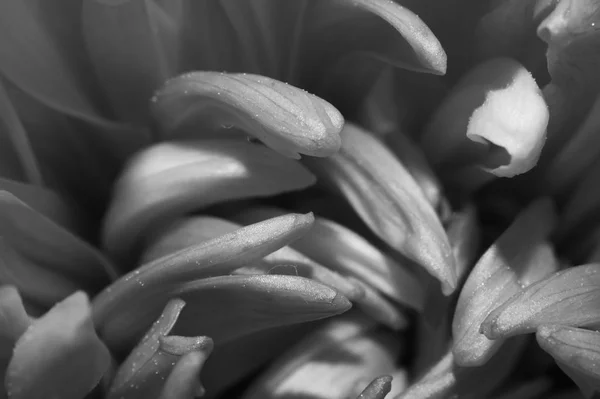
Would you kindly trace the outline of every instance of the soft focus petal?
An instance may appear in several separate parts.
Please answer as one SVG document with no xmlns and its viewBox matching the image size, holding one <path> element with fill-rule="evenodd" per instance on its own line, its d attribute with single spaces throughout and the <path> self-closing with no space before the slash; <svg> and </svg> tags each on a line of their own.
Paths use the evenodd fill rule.
<svg viewBox="0 0 600 399">
<path fill-rule="evenodd" d="M 200 141 L 157 144 L 138 154 L 130 163 L 116 184 L 111 206 L 105 219 L 104 234 L 104 245 L 111 254 L 120 260 L 127 261 L 139 255 L 139 247 L 143 238 L 153 226 L 188 212 L 224 201 L 237 199 L 268 196 L 301 189 L 314 183 L 314 176 L 298 162 L 284 157 L 262 146 L 236 140 L 204 140 Z"/>
<path fill-rule="evenodd" d="M 94 330 L 88 300 L 85 294 L 78 292 L 57 305 L 41 318 L 35 321 L 18 340 L 5 378 L 6 388 L 10 397 L 16 399 L 56 398 L 67 399 L 79 399 L 88 393 L 99 381 L 109 367 L 110 355 L 107 348 L 98 338 Z"/>
<path fill-rule="evenodd" d="M 340 146 L 339 134 L 344 121 L 340 113 L 330 104 L 316 96 L 282 82 L 266 77 L 248 74 L 229 74 L 210 72 L 193 72 L 171 80 L 153 97 L 152 111 L 163 136 L 170 137 L 176 136 L 197 137 L 217 131 L 235 127 L 257 138 L 270 147 L 286 156 L 297 158 L 302 154 L 317 156 L 328 156 L 336 152 Z"/>
<path fill-rule="evenodd" d="M 420 141 L 429 159 L 440 167 L 444 165 L 462 166 L 477 165 L 489 172 L 501 177 L 510 177 L 526 172 L 535 166 L 545 141 L 546 128 L 548 121 L 548 111 L 540 90 L 529 72 L 516 61 L 504 57 L 485 62 L 472 70 L 460 81 L 433 116 Z"/>
<path fill-rule="evenodd" d="M 567 374 L 574 375 L 574 380 L 579 386 L 586 397 L 593 397 L 593 394 L 600 391 L 600 333 L 582 329 L 565 326 L 549 325 L 543 325 L 538 328 L 536 336 L 539 345 L 551 355 L 552 355 L 564 371 L 571 370 Z"/>
<path fill-rule="evenodd" d="M 600 321 L 600 264 L 591 264 L 572 268 L 557 273 L 529 286 L 491 313 L 482 325 L 482 331 L 489 339 L 496 339 L 535 331 L 541 324 L 561 324 L 575 326 L 583 326 L 594 325 Z"/>
<path fill-rule="evenodd" d="M 264 398 L 314 397 L 325 398 L 353 398 L 359 394 L 364 386 L 356 386 L 357 380 L 364 379 L 369 380 L 393 370 L 395 358 L 400 351 L 400 342 L 389 333 L 376 329 L 374 325 L 364 318 L 350 316 L 331 321 L 322 328 L 309 336 L 276 362 L 271 367 L 261 378 L 252 385 L 244 396 L 245 399 Z"/>
<path fill-rule="evenodd" d="M 381 238 L 398 251 L 417 262 L 430 273 L 441 281 L 445 292 L 452 292 L 456 285 L 456 278 L 453 259 L 447 237 L 435 212 L 424 196 L 420 188 L 404 167 L 384 145 L 367 132 L 356 126 L 347 124 L 342 133 L 342 148 L 338 154 L 326 159 L 305 159 L 304 161 L 317 176 L 344 195 L 368 226 Z"/>
</svg>

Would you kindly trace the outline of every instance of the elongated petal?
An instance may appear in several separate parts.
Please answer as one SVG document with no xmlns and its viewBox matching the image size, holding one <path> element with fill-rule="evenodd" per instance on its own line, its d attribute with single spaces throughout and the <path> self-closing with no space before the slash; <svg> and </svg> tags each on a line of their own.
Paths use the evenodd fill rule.
<svg viewBox="0 0 600 399">
<path fill-rule="evenodd" d="M 167 80 L 179 72 L 179 61 L 173 51 L 177 40 L 164 40 L 170 33 L 161 22 L 161 17 L 169 18 L 155 1 L 147 0 L 84 0 L 82 7 L 82 25 L 87 49 L 94 66 L 95 71 L 109 100 L 115 111 L 124 121 L 143 123 L 148 119 L 148 102 L 154 92 Z"/>
<path fill-rule="evenodd" d="M 310 233 L 294 241 L 291 246 L 312 259 L 328 268 L 343 274 L 354 277 L 404 305 L 420 310 L 423 302 L 423 290 L 419 281 L 409 271 L 369 243 L 366 239 L 340 224 L 328 219 L 317 217 L 311 229 Z M 245 223 L 250 223 L 285 214 L 284 210 L 273 208 L 262 207 L 252 209 L 233 217 Z"/>
<path fill-rule="evenodd" d="M 446 55 L 438 40 L 421 19 L 414 13 L 396 3 L 383 0 L 330 0 L 328 1 L 314 1 L 308 10 L 306 31 L 305 52 L 317 64 L 330 64 L 350 53 L 369 53 L 396 66 L 415 71 L 442 74 L 446 73 Z"/>
<path fill-rule="evenodd" d="M 257 381 L 250 388 L 244 397 L 246 399 L 259 398 L 281 398 L 296 396 L 337 398 L 356 397 L 364 386 L 356 387 L 357 378 L 369 380 L 393 370 L 394 360 L 400 349 L 400 343 L 386 332 L 373 330 L 373 325 L 364 319 L 354 317 L 335 319 L 297 345 L 279 360 Z"/>
<path fill-rule="evenodd" d="M 540 243 L 551 233 L 556 218 L 552 205 L 547 199 L 535 203 L 525 210 L 495 243 L 486 252 L 480 259 L 469 276 L 461 292 L 452 324 L 454 341 L 453 351 L 457 364 L 464 366 L 478 366 L 486 362 L 502 343 L 501 341 L 491 341 L 479 331 L 480 326 L 491 311 L 506 301 L 513 295 L 519 292 L 524 282 L 520 280 L 523 275 L 529 284 L 535 278 L 539 279 L 556 271 L 558 262 L 548 262 L 546 247 Z"/>
<path fill-rule="evenodd" d="M 88 300 L 85 294 L 78 292 L 56 305 L 46 314 L 32 324 L 17 342 L 14 353 L 8 368 L 5 381 L 9 396 L 16 399 L 25 398 L 30 399 L 54 397 L 68 399 L 79 399 L 92 390 L 109 367 L 110 355 L 107 348 L 98 338 L 94 330 Z"/>
<path fill-rule="evenodd" d="M 555 358 L 556 361 L 572 370 L 569 374 L 574 373 L 577 377 L 573 379 L 580 387 L 587 397 L 592 397 L 595 391 L 600 391 L 600 333 L 593 331 L 565 326 L 551 325 L 543 325 L 538 328 L 536 336 L 539 345 L 546 351 Z"/>
<path fill-rule="evenodd" d="M 203 395 L 204 390 L 198 381 L 198 376 L 207 358 L 207 353 L 200 351 L 193 351 L 184 355 L 178 360 L 166 381 L 158 399 L 191 399 Z"/>
<path fill-rule="evenodd" d="M 111 206 L 105 219 L 104 242 L 107 249 L 117 258 L 125 260 L 135 258 L 141 240 L 153 225 L 203 207 L 227 200 L 267 196 L 302 189 L 314 183 L 314 176 L 298 163 L 261 146 L 239 141 L 228 140 L 214 141 L 203 141 L 159 144 L 146 150 L 135 157 L 117 183 Z"/>
<path fill-rule="evenodd" d="M 210 353 L 213 345 L 211 338 L 203 337 L 186 338 L 168 335 L 174 326 L 185 303 L 179 299 L 173 299 L 167 303 L 162 313 L 129 356 L 121 365 L 112 383 L 109 393 L 108 398 L 117 398 L 126 397 L 130 399 L 140 398 L 141 399 L 157 397 L 166 377 L 171 374 L 175 365 L 186 355 L 190 353 L 197 353 L 205 360 Z M 199 382 L 197 382 L 195 388 L 198 388 Z"/>
<path fill-rule="evenodd" d="M 3 2 L 0 6 L 0 73 L 21 89 L 39 101 L 61 112 L 87 119 L 98 119 L 98 114 L 88 95 L 85 76 L 81 76 L 86 62 L 77 58 L 83 53 L 80 48 L 79 35 L 73 33 L 78 27 L 78 2 L 68 1 L 64 3 L 60 13 L 48 8 L 47 2 L 35 0 L 13 2 Z"/>
<path fill-rule="evenodd" d="M 342 133 L 342 148 L 339 153 L 332 157 L 320 160 L 315 159 L 305 160 L 310 169 L 321 179 L 342 193 L 365 222 L 377 235 L 398 251 L 419 263 L 431 274 L 441 281 L 445 292 L 451 293 L 457 285 L 453 259 L 447 237 L 435 212 L 414 180 L 403 166 L 385 146 L 367 132 L 354 125 L 347 124 Z"/>
<path fill-rule="evenodd" d="M 547 107 L 537 85 L 528 71 L 516 61 L 506 58 L 498 58 L 483 63 L 468 73 L 457 85 L 433 116 L 422 138 L 421 143 L 429 159 L 435 164 L 439 165 L 444 163 L 458 165 L 474 164 L 497 176 L 504 177 L 512 177 L 526 172 L 535 166 L 544 144 L 549 115 Z"/>
<path fill-rule="evenodd" d="M 21 335 L 29 328 L 33 321 L 26 312 L 20 295 L 17 289 L 13 286 L 0 286 L 0 336 L 16 342 Z"/>
<path fill-rule="evenodd" d="M 167 137 L 184 134 L 188 138 L 231 127 L 235 127 L 259 139 L 268 146 L 286 156 L 298 159 L 301 154 L 316 156 L 328 156 L 338 151 L 340 144 L 339 134 L 344 121 L 340 113 L 330 104 L 320 98 L 285 83 L 261 76 L 248 74 L 229 74 L 209 72 L 197 72 L 187 74 L 171 80 L 153 98 L 152 111 L 163 135 Z"/>
<path fill-rule="evenodd" d="M 27 256 L 31 260 L 52 268 L 68 275 L 91 287 L 96 287 L 106 281 L 107 277 L 116 278 L 116 274 L 111 263 L 89 245 L 31 208 L 8 192 L 0 192 L 0 232 L 13 247 Z"/>
<path fill-rule="evenodd" d="M 392 376 L 382 376 L 374 379 L 356 399 L 385 399 L 386 395 L 391 391 L 392 383 Z"/>
<path fill-rule="evenodd" d="M 600 322 L 600 314 L 598 310 L 600 301 L 600 264 L 590 264 L 564 270 L 531 285 L 492 312 L 486 319 L 482 325 L 482 331 L 489 339 L 496 339 L 535 331 L 541 324 L 561 324 L 575 326 L 582 326 L 591 325 Z"/>
</svg>

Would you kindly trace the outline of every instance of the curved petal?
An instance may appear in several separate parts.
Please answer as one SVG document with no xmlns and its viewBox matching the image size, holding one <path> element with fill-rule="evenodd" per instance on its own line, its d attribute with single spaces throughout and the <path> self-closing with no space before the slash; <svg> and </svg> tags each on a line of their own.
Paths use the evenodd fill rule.
<svg viewBox="0 0 600 399">
<path fill-rule="evenodd" d="M 158 399 L 192 399 L 204 395 L 204 390 L 198 381 L 198 377 L 207 358 L 207 353 L 200 351 L 192 351 L 182 356 L 177 362 L 165 382 Z"/>
<path fill-rule="evenodd" d="M 19 338 L 29 327 L 33 321 L 27 313 L 20 295 L 17 289 L 13 286 L 0 286 L 0 337 L 16 342 Z"/>
<path fill-rule="evenodd" d="M 105 218 L 103 237 L 104 245 L 111 254 L 122 261 L 128 261 L 138 256 L 140 241 L 154 225 L 185 213 L 223 201 L 246 198 L 261 197 L 302 189 L 314 183 L 315 179 L 301 164 L 280 155 L 262 146 L 234 140 L 206 140 L 191 142 L 158 144 L 138 154 L 130 163 L 116 185 L 112 203 Z"/>
<path fill-rule="evenodd" d="M 82 17 L 83 33 L 87 49 L 95 68 L 96 73 L 113 108 L 122 120 L 141 124 L 147 122 L 149 114 L 148 102 L 154 92 L 168 79 L 180 72 L 180 55 L 177 47 L 181 34 L 180 29 L 167 29 L 176 25 L 158 3 L 152 0 L 83 0 L 82 5 Z"/>
<path fill-rule="evenodd" d="M 496 309 L 487 317 L 481 326 L 481 331 L 490 339 L 496 339 L 535 331 L 542 324 L 560 324 L 574 326 L 583 326 L 594 325 L 600 322 L 600 264 L 591 264 L 566 269 L 529 286 Z"/>
<path fill-rule="evenodd" d="M 339 153 L 327 159 L 305 159 L 304 161 L 315 174 L 334 189 L 340 191 L 370 228 L 382 239 L 395 249 L 420 264 L 431 274 L 440 280 L 446 293 L 452 292 L 456 286 L 456 277 L 453 258 L 448 240 L 440 221 L 418 185 L 404 167 L 384 145 L 367 132 L 356 126 L 347 124 L 342 133 L 342 147 Z"/>
<path fill-rule="evenodd" d="M 320 1 L 311 1 L 307 12 L 304 30 L 304 53 L 312 62 L 305 66 L 307 72 L 317 64 L 330 65 L 349 53 L 369 53 L 396 66 L 420 72 L 425 72 L 443 75 L 446 71 L 446 55 L 440 43 L 426 25 L 416 14 L 394 2 L 383 0 L 334 0 Z"/>
<path fill-rule="evenodd" d="M 322 265 L 341 274 L 351 276 L 365 283 L 401 304 L 418 310 L 422 310 L 424 298 L 423 288 L 418 280 L 407 269 L 384 254 L 360 235 L 338 223 L 321 217 L 317 217 L 309 234 L 302 237 L 292 243 L 290 246 Z M 285 210 L 264 207 L 249 210 L 233 217 L 245 223 L 250 223 L 285 214 Z"/>
<path fill-rule="evenodd" d="M 108 369 L 110 362 L 109 351 L 96 335 L 91 318 L 91 313 L 87 296 L 81 292 L 77 292 L 55 306 L 47 313 L 32 324 L 18 340 L 6 376 L 6 388 L 10 397 L 16 399 L 38 399 L 52 397 L 68 399 L 79 399 L 91 391 Z"/>
<path fill-rule="evenodd" d="M 457 364 L 461 366 L 481 366 L 499 349 L 502 341 L 491 341 L 478 331 L 481 324 L 492 310 L 520 291 L 525 284 L 534 282 L 555 272 L 559 266 L 544 240 L 552 230 L 556 217 L 552 204 L 546 199 L 535 203 L 522 212 L 514 222 L 484 254 L 479 260 L 469 275 L 459 297 L 452 325 L 454 342 L 452 350 Z"/>
<path fill-rule="evenodd" d="M 3 191 L 0 195 L 0 233 L 15 249 L 31 260 L 70 276 L 90 287 L 97 287 L 106 282 L 107 278 L 115 279 L 118 275 L 109 261 L 105 258 L 91 246 L 62 228 L 46 217 L 38 213 L 11 194 Z"/>
<path fill-rule="evenodd" d="M 385 399 L 386 395 L 391 392 L 392 386 L 392 376 L 381 376 L 374 379 L 361 393 L 356 399 Z"/>
<path fill-rule="evenodd" d="M 270 147 L 286 156 L 298 159 L 301 154 L 316 156 L 328 156 L 336 152 L 340 146 L 339 134 L 344 122 L 342 115 L 330 104 L 316 96 L 282 82 L 266 77 L 248 74 L 228 74 L 212 72 L 194 72 L 172 79 L 157 93 L 152 102 L 152 111 L 163 136 L 183 135 L 191 137 L 224 129 L 235 127 L 257 138 Z"/>
</svg>

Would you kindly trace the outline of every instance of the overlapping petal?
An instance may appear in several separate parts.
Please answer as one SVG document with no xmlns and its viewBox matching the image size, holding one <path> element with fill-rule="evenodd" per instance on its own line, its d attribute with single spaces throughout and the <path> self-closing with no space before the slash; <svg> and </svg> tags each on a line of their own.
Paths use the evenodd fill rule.
<svg viewBox="0 0 600 399">
<path fill-rule="evenodd" d="M 417 262 L 442 282 L 444 291 L 450 293 L 456 286 L 456 277 L 453 259 L 447 237 L 437 216 L 418 185 L 404 167 L 384 145 L 371 135 L 357 126 L 346 124 L 342 134 L 342 148 L 338 154 L 326 159 L 309 159 L 303 160 L 316 175 L 334 189 L 342 193 L 365 222 L 376 234 L 395 249 Z"/>
<path fill-rule="evenodd" d="M 193 72 L 171 80 L 154 96 L 152 104 L 152 112 L 164 137 L 183 136 L 196 137 L 235 127 L 257 138 L 270 147 L 286 156 L 298 159 L 301 154 L 316 156 L 328 156 L 336 152 L 340 146 L 339 132 L 343 126 L 344 118 L 332 105 L 318 97 L 287 84 L 267 77 L 248 74 L 230 74 L 210 72 Z"/>
</svg>

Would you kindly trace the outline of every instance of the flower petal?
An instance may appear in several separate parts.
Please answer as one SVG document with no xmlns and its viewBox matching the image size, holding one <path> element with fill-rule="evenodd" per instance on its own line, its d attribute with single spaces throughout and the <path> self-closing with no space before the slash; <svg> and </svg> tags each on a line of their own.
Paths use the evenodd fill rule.
<svg viewBox="0 0 600 399">
<path fill-rule="evenodd" d="M 343 317 L 331 321 L 294 347 L 285 355 L 276 362 L 252 385 L 243 399 L 264 398 L 307 397 L 341 398 L 356 397 L 364 386 L 357 386 L 357 379 L 371 379 L 393 370 L 396 357 L 400 351 L 400 342 L 388 332 L 376 329 L 368 320 L 358 317 Z"/>
<path fill-rule="evenodd" d="M 26 312 L 20 295 L 17 289 L 12 286 L 0 286 L 0 336 L 16 342 L 21 335 L 29 328 L 33 321 Z"/>
<path fill-rule="evenodd" d="M 338 151 L 340 144 L 339 134 L 344 122 L 342 115 L 330 104 L 316 96 L 282 82 L 266 77 L 248 74 L 228 74 L 212 72 L 194 72 L 169 80 L 153 99 L 152 112 L 164 137 L 183 136 L 192 137 L 234 127 L 256 137 L 268 146 L 286 156 L 298 159 L 303 154 L 322 157 L 330 155 Z"/>
<path fill-rule="evenodd" d="M 193 351 L 184 355 L 178 360 L 166 381 L 158 399 L 191 399 L 204 395 L 204 390 L 198 381 L 198 377 L 207 358 L 207 353 L 200 351 Z"/>
<path fill-rule="evenodd" d="M 44 266 L 50 267 L 73 278 L 90 288 L 96 288 L 107 281 L 107 277 L 114 279 L 117 275 L 110 262 L 91 246 L 31 208 L 10 193 L 0 191 L 0 233 L 15 249 L 23 254 L 29 259 Z"/>
<path fill-rule="evenodd" d="M 206 359 L 212 350 L 213 344 L 211 339 L 206 337 L 198 337 L 190 338 L 184 337 L 168 336 L 185 304 L 181 299 L 173 299 L 168 302 L 161 315 L 123 363 L 114 378 L 108 395 L 108 399 L 113 399 L 125 397 L 132 399 L 138 398 L 142 399 L 156 397 L 163 385 L 166 377 L 171 374 L 174 367 L 185 355 L 192 353 L 198 353 L 201 359 Z"/>
<path fill-rule="evenodd" d="M 386 395 L 391 391 L 392 385 L 392 376 L 382 376 L 374 379 L 363 391 L 356 399 L 385 399 Z"/>
<path fill-rule="evenodd" d="M 109 367 L 110 355 L 107 348 L 98 338 L 94 330 L 87 296 L 81 292 L 77 292 L 55 306 L 41 318 L 35 321 L 19 339 L 7 371 L 5 382 L 9 397 L 16 399 L 25 398 L 30 399 L 54 397 L 64 399 L 79 399 L 92 390 Z"/>
<path fill-rule="evenodd" d="M 587 326 L 600 322 L 599 306 L 600 302 L 600 264 L 590 264 L 564 270 L 531 285 L 492 312 L 486 319 L 481 327 L 484 334 L 491 339 L 496 339 L 535 331 L 542 324 L 561 324 L 575 326 Z"/>
<path fill-rule="evenodd" d="M 344 195 L 364 221 L 378 236 L 395 249 L 420 264 L 431 274 L 440 280 L 446 293 L 452 292 L 456 286 L 456 278 L 453 259 L 448 239 L 438 218 L 415 181 L 404 167 L 384 145 L 367 132 L 356 126 L 347 124 L 342 133 L 342 147 L 339 153 L 327 159 L 305 159 L 304 161 L 317 176 Z"/>
<path fill-rule="evenodd" d="M 78 12 L 80 6 L 77 1 L 65 1 L 60 12 L 45 8 L 49 5 L 44 1 L 35 0 L 13 2 L 3 2 L 0 6 L 0 73 L 22 90 L 46 105 L 63 113 L 92 120 L 101 118 L 90 98 L 88 85 L 90 81 L 84 73 L 86 65 L 85 60 L 77 59 L 82 53 L 78 34 L 72 34 L 79 29 Z"/>
<path fill-rule="evenodd" d="M 416 14 L 396 3 L 384 0 L 330 0 L 313 2 L 307 12 L 304 43 L 306 52 L 312 62 L 305 66 L 308 71 L 316 64 L 325 65 L 334 63 L 349 53 L 369 53 L 394 65 L 406 69 L 443 75 L 446 71 L 446 55 L 440 43 L 426 25 Z"/>
<path fill-rule="evenodd" d="M 301 165 L 262 146 L 234 140 L 205 140 L 201 141 L 158 144 L 140 153 L 132 160 L 117 183 L 112 203 L 105 218 L 104 234 L 104 245 L 113 256 L 125 262 L 138 256 L 142 238 L 148 235 L 148 230 L 160 223 L 194 210 L 223 201 L 266 196 L 302 189 L 314 183 L 314 176 Z"/>
<path fill-rule="evenodd" d="M 543 325 L 538 328 L 536 335 L 537 340 L 540 346 L 554 358 L 565 371 L 565 368 L 570 369 L 569 375 L 574 374 L 577 376 L 574 380 L 579 386 L 586 397 L 592 397 L 594 392 L 600 391 L 600 333 L 582 329 L 565 326 L 553 325 Z"/>
<path fill-rule="evenodd" d="M 82 17 L 83 33 L 87 49 L 101 84 L 117 115 L 123 120 L 140 124 L 146 122 L 149 115 L 148 102 L 154 92 L 168 79 L 180 72 L 178 56 L 176 49 L 177 40 L 169 37 L 169 33 L 177 35 L 177 32 L 167 31 L 160 18 L 169 18 L 156 2 L 152 0 L 84 0 L 82 4 Z"/>
<path fill-rule="evenodd" d="M 535 166 L 544 144 L 549 114 L 540 90 L 529 72 L 516 61 L 506 58 L 497 58 L 481 64 L 467 74 L 457 85 L 433 116 L 422 137 L 421 143 L 429 159 L 439 167 L 442 164 L 458 166 L 477 164 L 488 172 L 501 177 L 512 177 L 526 172 Z"/>
<path fill-rule="evenodd" d="M 548 262 L 548 249 L 542 242 L 551 232 L 556 217 L 551 203 L 547 200 L 541 200 L 529 206 L 484 254 L 471 272 L 460 294 L 452 324 L 454 342 L 452 350 L 457 364 L 461 366 L 479 366 L 484 364 L 499 348 L 503 341 L 491 341 L 479 332 L 480 326 L 490 312 L 521 290 L 521 286 L 555 272 L 558 266 L 557 262 Z"/>
<path fill-rule="evenodd" d="M 338 223 L 321 217 L 317 217 L 309 234 L 299 238 L 292 243 L 291 247 L 324 266 L 341 274 L 351 276 L 365 283 L 401 304 L 418 310 L 422 309 L 423 295 L 423 290 L 420 283 L 412 273 L 372 245 L 360 235 Z M 285 210 L 274 208 L 261 207 L 245 211 L 233 217 L 244 223 L 250 223 L 285 214 Z"/>
</svg>

